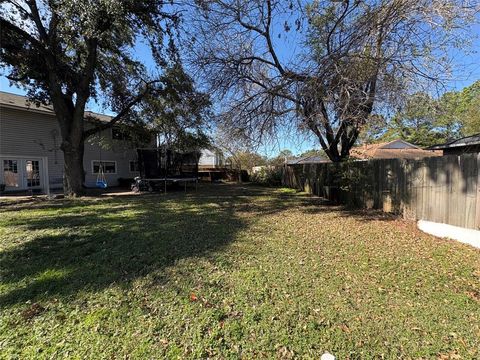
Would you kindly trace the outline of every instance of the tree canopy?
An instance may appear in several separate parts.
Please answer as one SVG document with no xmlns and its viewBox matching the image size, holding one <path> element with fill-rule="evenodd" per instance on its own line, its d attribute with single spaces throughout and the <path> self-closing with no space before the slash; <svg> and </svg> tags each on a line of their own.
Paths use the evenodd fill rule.
<svg viewBox="0 0 480 360">
<path fill-rule="evenodd" d="M 247 133 L 249 137 L 257 140 L 276 133 L 279 128 L 290 126 L 296 130 L 312 132 L 331 161 L 339 161 L 348 157 L 350 148 L 355 144 L 362 129 L 374 114 L 381 114 L 386 107 L 397 108 L 406 94 L 445 80 L 451 72 L 449 47 L 467 48 L 468 37 L 464 36 L 478 9 L 477 5 L 466 6 L 462 1 L 411 0 L 389 1 L 372 0 L 364 1 L 337 1 L 321 0 L 312 2 L 279 0 L 201 0 L 193 21 L 195 34 L 192 44 L 192 60 L 212 92 L 219 96 L 226 110 L 222 119 L 223 123 Z"/>
<path fill-rule="evenodd" d="M 279 167 L 283 166 L 287 160 L 290 160 L 295 158 L 295 156 L 291 150 L 287 149 L 282 149 L 277 155 L 273 157 L 268 160 L 268 165 Z"/>
<path fill-rule="evenodd" d="M 247 151 L 241 151 L 230 156 L 227 160 L 229 162 L 234 166 L 241 170 L 245 170 L 251 172 L 252 168 L 256 166 L 262 166 L 267 164 L 267 160 L 266 157 L 259 154 L 255 152 Z"/>
<path fill-rule="evenodd" d="M 460 135 L 466 136 L 480 133 L 480 80 L 477 80 L 476 82 L 460 91 L 446 92 L 440 99 L 440 109 L 439 120 L 443 122 L 452 122 L 458 126 Z"/>
<path fill-rule="evenodd" d="M 458 91 L 447 92 L 438 98 L 434 98 L 426 93 L 416 93 L 409 96 L 404 106 L 390 118 L 380 118 L 378 126 L 373 121 L 365 131 L 362 140 L 366 142 L 388 141 L 400 138 L 417 145 L 425 147 L 445 142 L 462 137 L 480 133 L 480 79 L 473 84 Z"/>
<path fill-rule="evenodd" d="M 29 97 L 35 102 L 53 105 L 62 137 L 61 148 L 64 154 L 64 189 L 67 194 L 76 195 L 81 194 L 84 177 L 83 162 L 84 142 L 88 137 L 121 121 L 135 118 L 134 114 L 147 93 L 157 92 L 157 96 L 162 96 L 167 80 L 164 69 L 172 67 L 179 62 L 174 40 L 178 16 L 166 10 L 165 1 L 155 0 L 135 1 L 92 0 L 80 1 L 71 0 L 53 1 L 30 0 L 20 1 L 2 1 L 0 9 L 1 50 L 0 61 L 8 79 L 18 86 L 26 89 Z M 85 117 L 85 107 L 90 100 L 96 100 L 100 105 L 116 114 L 108 123 Z M 136 47 L 147 43 L 156 66 L 155 72 L 151 72 L 135 55 Z"/>
<path fill-rule="evenodd" d="M 157 93 L 153 93 L 146 96 L 142 105 L 142 110 L 137 114 L 141 120 L 148 122 L 151 130 L 158 134 L 161 145 L 165 145 L 171 148 L 173 147 L 183 151 L 203 148 L 211 146 L 210 138 L 206 134 L 209 129 L 209 123 L 212 118 L 210 97 L 206 94 L 196 90 L 192 78 L 185 72 L 181 66 L 177 66 L 167 69 L 165 76 L 166 80 L 164 90 L 161 97 Z"/>
<path fill-rule="evenodd" d="M 441 110 L 438 102 L 425 93 L 418 93 L 411 96 L 408 100 L 404 109 L 395 114 L 391 120 L 387 131 L 383 139 L 389 139 L 400 138 L 417 145 L 425 147 L 444 142 L 458 136 L 459 130 L 459 126 L 452 121 L 441 121 L 439 115 Z"/>
</svg>

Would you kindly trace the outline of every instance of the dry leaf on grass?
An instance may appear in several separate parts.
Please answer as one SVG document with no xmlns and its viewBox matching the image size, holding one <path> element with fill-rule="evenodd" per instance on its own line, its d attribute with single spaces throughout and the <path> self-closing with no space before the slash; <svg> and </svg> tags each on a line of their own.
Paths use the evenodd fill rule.
<svg viewBox="0 0 480 360">
<path fill-rule="evenodd" d="M 39 315 L 45 311 L 46 310 L 44 307 L 37 303 L 33 303 L 33 304 L 23 311 L 22 311 L 21 315 L 24 320 L 29 320 Z"/>
</svg>

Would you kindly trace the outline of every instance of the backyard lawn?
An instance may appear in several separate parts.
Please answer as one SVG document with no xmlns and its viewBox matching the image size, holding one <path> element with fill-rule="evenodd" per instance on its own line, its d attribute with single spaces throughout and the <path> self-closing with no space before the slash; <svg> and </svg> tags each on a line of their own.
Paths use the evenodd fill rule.
<svg viewBox="0 0 480 360">
<path fill-rule="evenodd" d="M 218 184 L 201 186 L 198 192 L 129 196 L 43 201 L 7 202 L 0 205 L 0 358 L 128 358 L 135 359 L 168 358 L 307 358 L 318 359 L 326 350 L 341 359 L 401 358 L 480 359 L 480 251 L 463 244 L 435 238 L 417 231 L 413 224 L 371 212 L 353 212 L 326 205 L 319 199 L 287 190 Z"/>
</svg>

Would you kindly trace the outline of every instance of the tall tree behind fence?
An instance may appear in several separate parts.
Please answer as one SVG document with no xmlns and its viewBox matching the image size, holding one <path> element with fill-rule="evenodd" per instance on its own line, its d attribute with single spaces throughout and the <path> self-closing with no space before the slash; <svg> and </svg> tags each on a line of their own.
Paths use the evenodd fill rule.
<svg viewBox="0 0 480 360">
<path fill-rule="evenodd" d="M 356 207 L 378 209 L 403 215 L 407 219 L 416 220 L 420 219 L 480 230 L 480 152 L 456 156 L 452 155 L 415 160 L 407 159 L 383 159 L 340 163 L 304 164 L 286 165 L 283 172 L 283 185 L 302 190 L 344 204 Z"/>
</svg>

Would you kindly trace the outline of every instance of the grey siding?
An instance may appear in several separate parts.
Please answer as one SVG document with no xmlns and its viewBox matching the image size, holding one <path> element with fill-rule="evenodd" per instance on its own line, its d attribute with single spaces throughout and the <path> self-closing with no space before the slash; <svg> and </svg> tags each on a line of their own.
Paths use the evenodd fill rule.
<svg viewBox="0 0 480 360">
<path fill-rule="evenodd" d="M 48 157 L 48 163 L 49 182 L 51 188 L 57 188 L 62 187 L 63 165 L 63 152 L 59 149 L 60 143 L 60 132 L 55 118 L 51 115 L 30 110 L 20 110 L 0 107 L 0 154 L 16 155 L 21 156 Z"/>
<path fill-rule="evenodd" d="M 53 114 L 43 113 L 32 110 L 0 107 L 0 154 L 23 156 L 47 157 L 50 188 L 61 188 L 63 173 L 63 154 L 59 147 L 61 140 L 60 131 L 55 118 Z M 118 178 L 132 178 L 138 174 L 129 172 L 129 160 L 136 160 L 136 151 L 121 141 L 111 139 L 111 129 L 103 133 L 103 138 L 96 136 L 86 142 L 85 146 L 84 167 L 86 174 L 85 182 L 87 186 L 95 186 L 97 175 L 92 173 L 92 160 L 117 161 L 117 174 L 106 174 L 107 181 L 110 187 L 118 184 Z"/>
<path fill-rule="evenodd" d="M 109 129 L 104 131 L 100 134 L 88 139 L 85 145 L 84 166 L 86 173 L 85 182 L 87 186 L 95 186 L 97 175 L 93 173 L 92 165 L 92 161 L 96 160 L 107 161 L 115 161 L 117 170 L 116 174 L 105 174 L 106 179 L 109 186 L 113 186 L 118 185 L 118 178 L 132 178 L 139 175 L 139 173 L 131 173 L 129 167 L 129 162 L 137 159 L 136 150 L 124 141 L 113 140 L 111 134 L 111 129 Z"/>
</svg>

